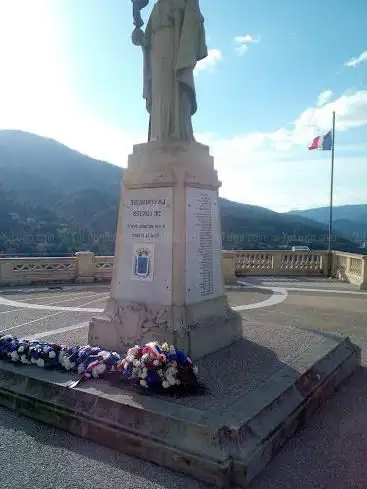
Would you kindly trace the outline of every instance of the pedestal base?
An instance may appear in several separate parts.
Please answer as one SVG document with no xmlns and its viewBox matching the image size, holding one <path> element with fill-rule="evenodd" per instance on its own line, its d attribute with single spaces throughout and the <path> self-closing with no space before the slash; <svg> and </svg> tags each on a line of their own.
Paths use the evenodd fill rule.
<svg viewBox="0 0 367 489">
<path fill-rule="evenodd" d="M 89 343 L 124 352 L 130 345 L 141 344 L 154 340 L 170 343 L 185 350 L 195 360 L 233 343 L 241 337 L 241 317 L 230 309 L 224 291 L 222 264 L 222 238 L 218 196 L 220 184 L 208 147 L 195 142 L 157 142 L 135 145 L 122 181 L 115 256 L 110 298 L 102 317 L 94 319 L 90 324 Z"/>
<path fill-rule="evenodd" d="M 244 329 L 247 339 L 221 351 L 198 363 L 200 379 L 210 388 L 205 395 L 176 398 L 169 396 L 152 396 L 122 384 L 116 387 L 105 381 L 91 380 L 72 389 L 66 385 L 77 378 L 75 374 L 50 371 L 32 366 L 20 366 L 0 361 L 0 405 L 98 443 L 188 475 L 219 488 L 236 487 L 248 487 L 249 483 L 266 465 L 295 432 L 320 406 L 332 393 L 336 387 L 360 366 L 360 350 L 348 340 L 289 327 L 287 336 L 282 325 L 250 324 Z M 193 482 L 187 479 L 185 487 L 193 487 Z"/>
<path fill-rule="evenodd" d="M 159 306 L 152 304 L 124 301 L 109 300 L 104 313 L 102 317 L 91 319 L 87 343 L 126 354 L 127 349 L 137 343 L 144 344 L 151 341 L 166 342 L 184 350 L 194 361 L 231 344 L 242 338 L 242 317 L 230 308 L 226 296 L 187 306 Z"/>
</svg>

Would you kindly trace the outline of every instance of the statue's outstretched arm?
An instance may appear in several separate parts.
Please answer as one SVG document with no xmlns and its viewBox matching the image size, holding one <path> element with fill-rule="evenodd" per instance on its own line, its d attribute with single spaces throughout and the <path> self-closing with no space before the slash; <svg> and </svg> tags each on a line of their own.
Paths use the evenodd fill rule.
<svg viewBox="0 0 367 489">
<path fill-rule="evenodd" d="M 137 46 L 141 46 L 143 49 L 146 48 L 147 43 L 146 42 L 146 37 L 144 32 L 141 28 L 144 24 L 141 15 L 141 10 L 147 6 L 150 0 L 132 0 L 133 6 L 133 17 L 135 28 L 132 34 L 132 40 L 133 44 Z"/>
<path fill-rule="evenodd" d="M 144 24 L 144 23 L 141 16 L 141 10 L 147 6 L 149 2 L 149 0 L 132 0 L 133 6 L 133 14 L 134 24 L 137 28 L 141 28 Z"/>
</svg>

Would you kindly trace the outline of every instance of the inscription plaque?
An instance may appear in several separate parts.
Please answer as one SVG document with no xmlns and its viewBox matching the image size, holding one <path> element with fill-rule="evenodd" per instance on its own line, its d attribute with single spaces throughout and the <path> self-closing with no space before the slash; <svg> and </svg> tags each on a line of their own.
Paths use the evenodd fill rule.
<svg viewBox="0 0 367 489">
<path fill-rule="evenodd" d="M 213 298 L 222 294 L 221 251 L 221 233 L 217 193 L 216 191 L 189 187 L 186 190 L 187 213 L 186 220 L 186 300 L 188 303 L 199 302 L 204 300 Z"/>
<path fill-rule="evenodd" d="M 120 259 L 118 286 L 122 288 L 119 293 L 121 297 L 134 301 L 150 303 L 171 304 L 172 280 L 172 188 L 160 187 L 156 188 L 126 189 L 123 196 L 124 201 L 122 238 L 122 255 Z"/>
</svg>

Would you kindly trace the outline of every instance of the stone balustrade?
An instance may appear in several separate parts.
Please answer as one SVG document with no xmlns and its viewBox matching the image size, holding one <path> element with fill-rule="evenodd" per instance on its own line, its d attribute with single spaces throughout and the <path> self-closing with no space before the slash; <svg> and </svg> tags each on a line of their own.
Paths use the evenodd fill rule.
<svg viewBox="0 0 367 489">
<path fill-rule="evenodd" d="M 73 257 L 7 258 L 0 258 L 0 286 L 31 285 L 54 283 L 85 283 L 111 281 L 114 258 L 113 256 L 96 256 L 93 252 L 77 252 Z M 237 276 L 327 276 L 328 272 L 329 259 L 328 252 L 324 251 L 297 252 L 287 251 L 254 251 L 245 250 L 241 251 L 222 251 L 222 265 L 224 282 L 228 284 L 235 283 Z M 347 281 L 363 289 L 367 289 L 367 256 L 334 251 L 331 256 L 332 262 L 332 276 L 342 281 Z"/>
<path fill-rule="evenodd" d="M 367 255 L 359 255 L 350 253 L 334 252 L 333 255 L 333 276 L 339 280 L 348 282 L 356 285 L 363 289 L 367 289 Z"/>
<path fill-rule="evenodd" d="M 358 286 L 361 289 L 367 289 L 367 256 L 358 254 L 333 251 L 330 258 L 328 251 L 299 251 L 295 252 L 291 251 L 273 250 L 275 251 L 234 251 L 222 252 L 227 261 L 232 260 L 236 276 L 327 276 L 329 268 L 329 260 L 331 257 L 331 275 L 339 280 L 348 282 Z"/>
<path fill-rule="evenodd" d="M 52 283 L 85 283 L 111 281 L 114 256 L 97 256 L 91 252 L 79 252 L 71 257 L 51 257 L 29 258 L 0 258 L 0 285 L 6 286 L 21 285 L 32 285 Z"/>
<path fill-rule="evenodd" d="M 241 275 L 312 275 L 318 276 L 327 275 L 328 269 L 328 252 L 324 251 L 295 252 L 291 251 L 235 251 L 236 269 L 236 274 Z"/>
</svg>

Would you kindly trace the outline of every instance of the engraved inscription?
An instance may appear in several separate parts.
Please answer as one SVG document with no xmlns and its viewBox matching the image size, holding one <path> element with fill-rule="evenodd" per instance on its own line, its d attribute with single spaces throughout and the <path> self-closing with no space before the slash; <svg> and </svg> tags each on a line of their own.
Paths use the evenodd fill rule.
<svg viewBox="0 0 367 489">
<path fill-rule="evenodd" d="M 213 240 L 212 217 L 212 203 L 208 194 L 202 193 L 198 199 L 197 216 L 196 214 L 197 222 L 199 245 L 197 251 L 199 259 L 200 281 L 200 292 L 201 296 L 213 295 Z"/>
<path fill-rule="evenodd" d="M 129 198 L 126 203 L 127 212 L 125 224 L 127 232 L 129 233 L 133 241 L 142 241 L 157 242 L 167 240 L 167 233 L 169 232 L 167 220 L 167 212 L 170 206 L 167 198 L 157 199 L 141 199 Z"/>
<path fill-rule="evenodd" d="M 221 255 L 220 226 L 217 197 L 216 191 L 189 187 L 186 190 L 187 213 L 186 218 L 186 300 L 190 303 L 211 299 L 221 294 Z"/>
<path fill-rule="evenodd" d="M 122 244 L 120 254 L 119 284 L 121 297 L 133 301 L 170 305 L 172 293 L 172 209 L 173 194 L 172 188 L 160 187 L 150 188 L 128 189 L 124 192 L 123 227 L 121 235 Z"/>
</svg>

